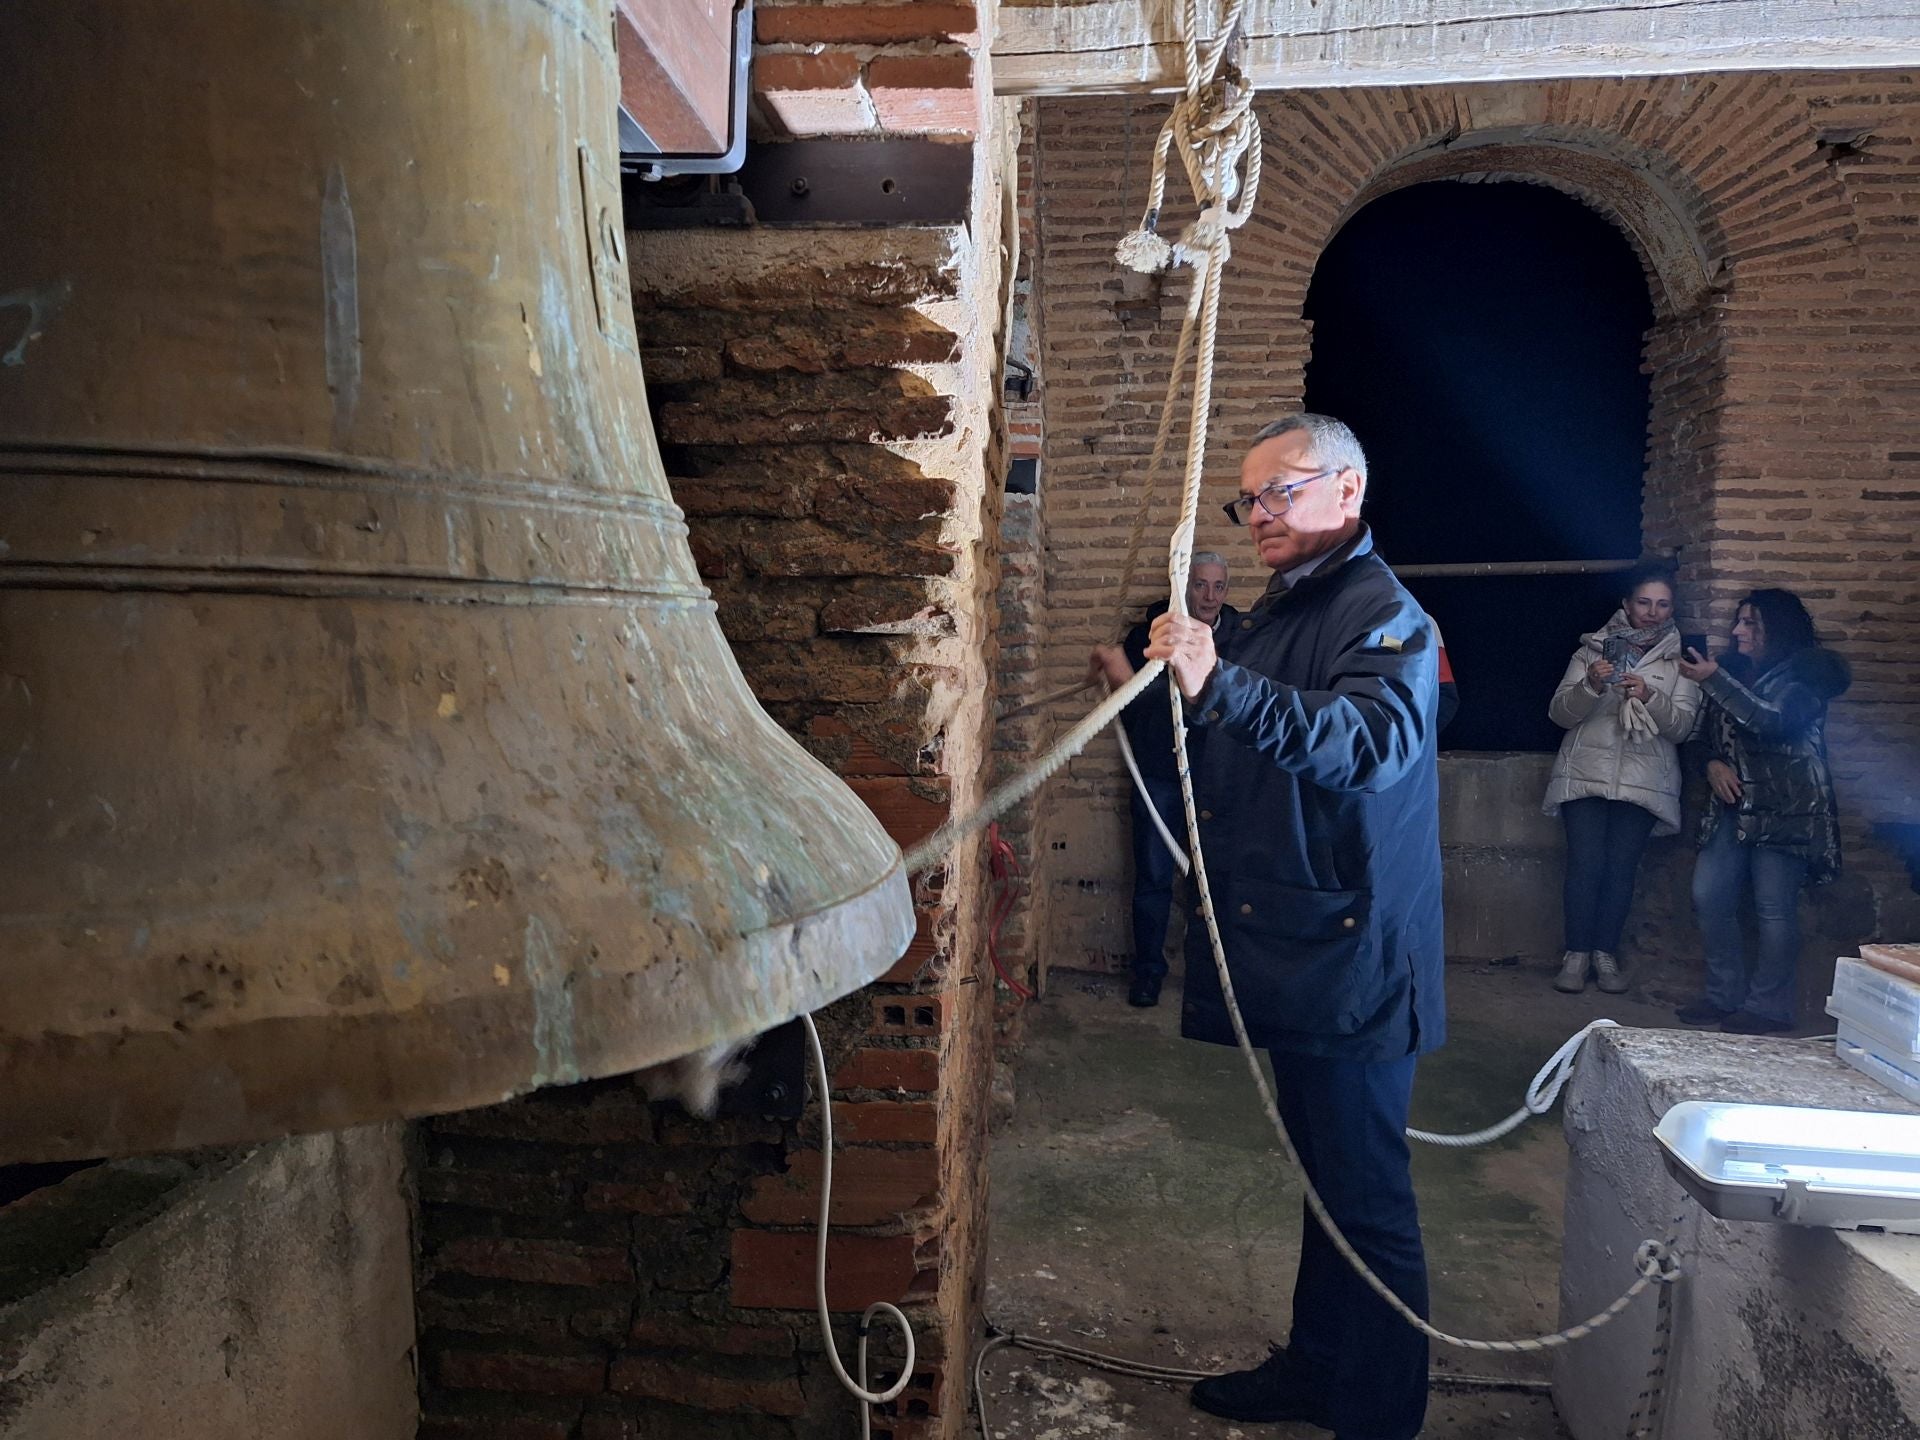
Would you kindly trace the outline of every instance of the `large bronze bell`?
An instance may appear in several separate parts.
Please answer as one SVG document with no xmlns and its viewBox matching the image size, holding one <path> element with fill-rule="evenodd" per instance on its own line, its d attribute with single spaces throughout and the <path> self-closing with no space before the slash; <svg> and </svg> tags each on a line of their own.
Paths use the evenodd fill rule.
<svg viewBox="0 0 1920 1440">
<path fill-rule="evenodd" d="M 855 797 L 757 709 L 722 638 L 670 499 L 643 399 L 617 190 L 615 58 L 606 7 L 576 0 L 29 1 L 0 12 L 0 801 L 0 1160 L 48 1160 L 227 1142 L 492 1103 L 532 1087 L 632 1070 L 766 1028 L 861 985 L 903 953 L 914 924 L 899 852 Z"/>
</svg>

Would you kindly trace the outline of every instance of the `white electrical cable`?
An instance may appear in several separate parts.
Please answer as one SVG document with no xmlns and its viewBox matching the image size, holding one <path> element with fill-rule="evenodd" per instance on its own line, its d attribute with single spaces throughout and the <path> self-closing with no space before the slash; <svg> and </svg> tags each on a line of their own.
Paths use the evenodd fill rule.
<svg viewBox="0 0 1920 1440">
<path fill-rule="evenodd" d="M 830 1080 L 818 1032 L 811 1015 L 801 1014 L 817 1074 L 822 1131 L 822 1189 L 816 1258 L 816 1300 L 824 1347 L 837 1380 L 858 1402 L 863 1440 L 871 1435 L 871 1405 L 886 1403 L 900 1396 L 911 1381 L 916 1355 L 914 1333 L 903 1311 L 888 1302 L 878 1301 L 868 1306 L 861 1316 L 857 1355 L 858 1381 L 847 1372 L 840 1358 L 833 1332 L 826 1291 L 827 1249 L 832 1183 L 833 1147 Z M 867 1388 L 868 1337 L 874 1317 L 884 1313 L 898 1328 L 904 1340 L 905 1354 L 898 1378 L 890 1388 L 876 1393 Z"/>
</svg>

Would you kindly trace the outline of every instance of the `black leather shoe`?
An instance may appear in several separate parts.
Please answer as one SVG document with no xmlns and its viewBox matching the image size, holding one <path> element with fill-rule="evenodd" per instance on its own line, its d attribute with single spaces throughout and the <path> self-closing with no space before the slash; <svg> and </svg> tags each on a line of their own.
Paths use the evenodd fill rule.
<svg viewBox="0 0 1920 1440">
<path fill-rule="evenodd" d="M 1150 1008 L 1158 1004 L 1162 987 L 1162 976 L 1136 976 L 1132 981 L 1128 994 L 1128 1003 L 1135 1008 Z"/>
<path fill-rule="evenodd" d="M 1683 1024 L 1700 1026 L 1716 1024 L 1726 1019 L 1733 1013 L 1701 999 L 1680 1007 L 1674 1013 Z"/>
<path fill-rule="evenodd" d="M 1796 1028 L 1792 1022 L 1767 1017 L 1742 1010 L 1727 1017 L 1719 1027 L 1726 1033 L 1749 1035 L 1759 1035 L 1783 1033 Z"/>
<path fill-rule="evenodd" d="M 1254 1368 L 1212 1377 L 1196 1382 L 1190 1392 L 1191 1403 L 1202 1411 L 1229 1420 L 1252 1423 L 1300 1422 L 1328 1429 L 1325 1400 L 1318 1387 L 1307 1384 L 1294 1368 L 1285 1349 L 1273 1346 L 1267 1360 Z"/>
</svg>

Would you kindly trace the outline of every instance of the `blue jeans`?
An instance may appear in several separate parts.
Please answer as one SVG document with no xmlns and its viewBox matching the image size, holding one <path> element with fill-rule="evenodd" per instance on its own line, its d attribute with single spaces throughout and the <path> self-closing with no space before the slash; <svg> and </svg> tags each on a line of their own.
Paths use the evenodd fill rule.
<svg viewBox="0 0 1920 1440">
<path fill-rule="evenodd" d="M 1563 903 L 1566 950 L 1617 953 L 1631 904 L 1637 868 L 1657 819 L 1651 812 L 1631 802 L 1589 797 L 1565 801 L 1560 808 L 1567 842 Z"/>
<path fill-rule="evenodd" d="M 1706 952 L 1706 1002 L 1726 1011 L 1744 1010 L 1757 1016 L 1790 1024 L 1796 1021 L 1797 997 L 1796 976 L 1800 939 L 1798 903 L 1809 865 L 1805 858 L 1772 846 L 1740 844 L 1734 816 L 1722 809 L 1717 827 L 1697 857 L 1692 886 L 1693 905 Z M 1742 897 L 1750 882 L 1757 924 L 1758 955 L 1750 973 L 1740 914 Z"/>
<path fill-rule="evenodd" d="M 1153 824 L 1137 786 L 1129 789 L 1132 824 L 1131 837 L 1134 867 L 1132 911 L 1133 939 L 1133 973 L 1136 978 L 1163 978 L 1168 970 L 1164 952 L 1170 917 L 1175 862 Z M 1178 842 L 1185 834 L 1184 810 L 1178 781 L 1146 777 L 1145 784 L 1162 819 Z"/>
<path fill-rule="evenodd" d="M 1278 1105 L 1306 1171 L 1342 1232 L 1378 1277 L 1424 1319 L 1428 1313 L 1427 1273 L 1405 1131 L 1416 1060 L 1368 1063 L 1273 1051 Z M 1411 1440 L 1422 1428 L 1428 1397 L 1428 1343 L 1366 1285 L 1334 1248 L 1303 1202 L 1302 1240 L 1287 1353 L 1297 1372 L 1325 1396 L 1327 1422 L 1342 1440 Z"/>
</svg>

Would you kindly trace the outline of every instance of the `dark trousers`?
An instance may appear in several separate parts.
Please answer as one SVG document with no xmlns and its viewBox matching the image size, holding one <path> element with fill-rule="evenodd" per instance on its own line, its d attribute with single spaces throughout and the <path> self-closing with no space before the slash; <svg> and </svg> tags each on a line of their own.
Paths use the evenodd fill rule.
<svg viewBox="0 0 1920 1440">
<path fill-rule="evenodd" d="M 1405 1134 L 1416 1059 L 1369 1063 L 1272 1052 L 1279 1108 L 1306 1170 L 1341 1231 L 1375 1273 L 1423 1319 L 1429 1313 L 1426 1266 Z M 1328 1422 L 1340 1440 L 1411 1440 L 1422 1428 L 1428 1393 L 1428 1340 L 1387 1307 L 1336 1250 L 1303 1202 L 1302 1240 L 1288 1353 L 1304 1380 L 1323 1382 Z"/>
<path fill-rule="evenodd" d="M 1649 811 L 1630 802 L 1591 797 L 1563 802 L 1561 809 L 1567 844 L 1563 900 L 1566 950 L 1617 952 L 1631 904 L 1637 868 L 1657 818 Z"/>
<path fill-rule="evenodd" d="M 1138 978 L 1161 978 L 1168 972 L 1164 952 L 1170 917 L 1175 861 L 1154 826 L 1137 787 L 1130 787 L 1131 837 L 1134 871 L 1132 910 L 1133 940 L 1133 974 Z M 1144 781 L 1163 820 L 1178 842 L 1185 835 L 1185 820 L 1179 782 L 1148 777 Z"/>
</svg>

